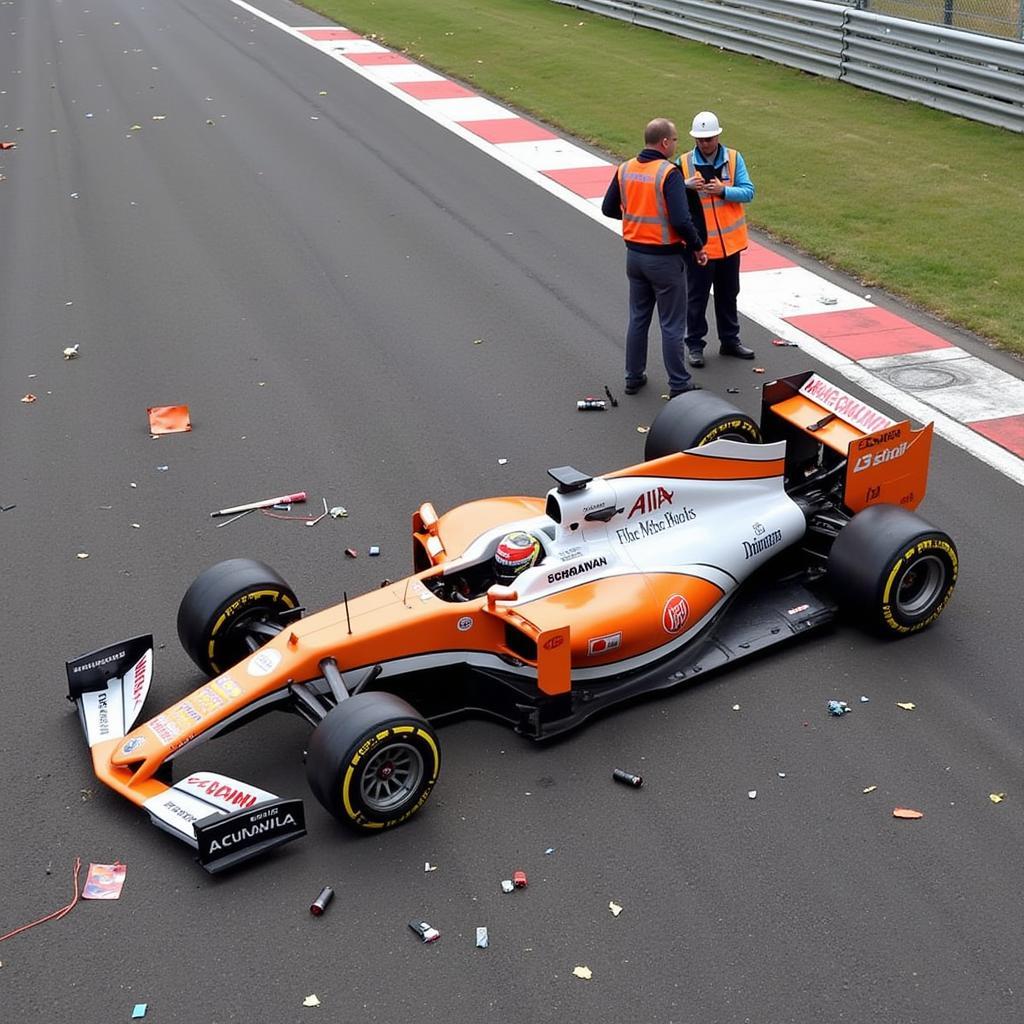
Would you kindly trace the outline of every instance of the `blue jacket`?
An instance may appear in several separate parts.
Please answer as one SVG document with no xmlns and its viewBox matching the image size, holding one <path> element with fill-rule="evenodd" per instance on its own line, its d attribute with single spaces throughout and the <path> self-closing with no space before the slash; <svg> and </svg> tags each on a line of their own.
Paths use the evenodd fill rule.
<svg viewBox="0 0 1024 1024">
<path fill-rule="evenodd" d="M 755 193 L 755 186 L 748 174 L 744 160 L 740 152 L 736 150 L 735 181 L 726 186 L 722 196 L 725 201 L 743 203 L 747 203 L 753 200 Z M 716 153 L 710 161 L 705 159 L 695 145 L 693 152 L 694 164 L 721 168 L 727 164 L 725 147 L 720 144 Z"/>
</svg>

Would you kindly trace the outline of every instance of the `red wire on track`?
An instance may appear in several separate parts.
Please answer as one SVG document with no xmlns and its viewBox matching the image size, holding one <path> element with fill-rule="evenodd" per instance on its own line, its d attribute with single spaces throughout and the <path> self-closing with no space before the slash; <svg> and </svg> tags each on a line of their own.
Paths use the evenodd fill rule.
<svg viewBox="0 0 1024 1024">
<path fill-rule="evenodd" d="M 19 927 L 5 934 L 0 936 L 1 942 L 40 924 L 63 917 L 73 909 L 79 900 L 79 886 L 78 882 L 81 865 L 81 858 L 76 856 L 73 867 L 74 895 L 72 901 L 64 907 L 50 914 L 30 923 Z"/>
</svg>

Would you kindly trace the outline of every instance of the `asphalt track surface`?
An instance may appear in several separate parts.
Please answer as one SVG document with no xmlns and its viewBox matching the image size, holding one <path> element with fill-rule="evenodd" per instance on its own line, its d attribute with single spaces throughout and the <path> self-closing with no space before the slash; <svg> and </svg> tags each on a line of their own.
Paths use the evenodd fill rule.
<svg viewBox="0 0 1024 1024">
<path fill-rule="evenodd" d="M 442 779 L 425 810 L 408 826 L 369 840 L 349 836 L 308 795 L 301 757 L 307 730 L 298 719 L 273 715 L 203 748 L 187 761 L 306 801 L 309 837 L 227 877 L 209 878 L 182 847 L 95 780 L 63 679 L 63 659 L 146 630 L 159 644 L 149 715 L 199 683 L 173 632 L 178 600 L 197 571 L 224 557 L 255 556 L 279 568 L 313 609 L 409 571 L 409 514 L 427 497 L 441 509 L 489 493 L 543 494 L 547 467 L 569 463 L 595 473 L 637 462 L 664 383 L 652 344 L 652 385 L 636 399 L 620 395 L 625 291 L 621 245 L 608 232 L 334 63 L 223 0 L 13 0 L 0 6 L 0 125 L 18 149 L 0 154 L 0 505 L 4 588 L 0 934 L 58 908 L 70 899 L 72 859 L 129 866 L 121 901 L 89 904 L 0 944 L 0 1021 L 105 1022 L 126 1019 L 141 1001 L 158 1022 L 402 1021 L 721 1022 L 995 1022 L 1021 1019 L 1023 922 L 1017 882 L 1022 835 L 1020 560 L 1021 488 L 938 439 L 923 514 L 957 538 L 963 569 L 954 602 L 934 629 L 902 643 L 881 643 L 846 625 L 664 698 L 638 703 L 544 748 L 486 721 L 444 727 Z M 299 488 L 350 511 L 312 529 L 255 515 L 216 530 L 209 510 Z M 748 364 L 711 358 L 701 380 L 756 413 L 759 381 Z M 805 369 L 806 357 L 747 327 L 770 377 Z M 151 440 L 145 408 L 189 404 L 193 432 Z M 621 396 L 617 410 L 579 415 L 574 400 L 609 385 Z M 406 927 L 415 918 L 439 927 L 442 940 L 426 947 Z M 306 908 L 324 883 L 338 896 L 320 920 Z M 643 773 L 639 792 L 611 783 L 615 765 Z M 520 867 L 530 888 L 505 897 L 498 883 Z M 278 3 L 266 9 L 295 25 L 317 18 Z M 919 822 L 892 819 L 897 804 L 925 812 Z M 825 713 L 832 697 L 854 706 L 841 720 Z M 490 929 L 490 949 L 473 948 L 479 925 Z M 65 362 L 60 350 L 77 341 L 81 357 Z"/>
</svg>

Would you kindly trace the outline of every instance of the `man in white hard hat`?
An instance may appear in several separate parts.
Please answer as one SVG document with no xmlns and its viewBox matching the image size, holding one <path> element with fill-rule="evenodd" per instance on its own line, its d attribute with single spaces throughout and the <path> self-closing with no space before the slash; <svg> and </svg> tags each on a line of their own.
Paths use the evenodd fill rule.
<svg viewBox="0 0 1024 1024">
<path fill-rule="evenodd" d="M 694 117 L 689 135 L 695 140 L 694 148 L 680 156 L 678 161 L 687 187 L 699 194 L 707 229 L 706 266 L 687 259 L 688 296 L 686 345 L 690 366 L 704 367 L 705 336 L 708 330 L 706 315 L 708 299 L 713 286 L 715 314 L 721 354 L 743 359 L 754 359 L 754 351 L 741 343 L 737 301 L 740 285 L 740 257 L 748 242 L 744 205 L 754 199 L 755 189 L 739 151 L 722 146 L 720 140 L 722 129 L 716 113 L 703 110 Z"/>
</svg>

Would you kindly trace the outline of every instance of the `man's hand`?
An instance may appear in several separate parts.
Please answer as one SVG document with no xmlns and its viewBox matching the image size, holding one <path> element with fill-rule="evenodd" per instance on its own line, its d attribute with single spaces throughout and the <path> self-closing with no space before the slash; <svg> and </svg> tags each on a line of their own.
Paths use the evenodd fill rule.
<svg viewBox="0 0 1024 1024">
<path fill-rule="evenodd" d="M 700 190 L 703 194 L 713 196 L 722 196 L 726 187 L 723 182 L 717 179 L 712 179 L 703 183 Z"/>
<path fill-rule="evenodd" d="M 704 181 L 703 177 L 696 173 L 694 176 L 688 179 L 684 179 L 684 183 L 686 187 L 692 190 L 700 191 L 703 187 Z"/>
<path fill-rule="evenodd" d="M 707 265 L 708 261 L 708 256 L 703 248 L 694 252 L 694 260 L 698 266 L 703 267 Z"/>
</svg>

